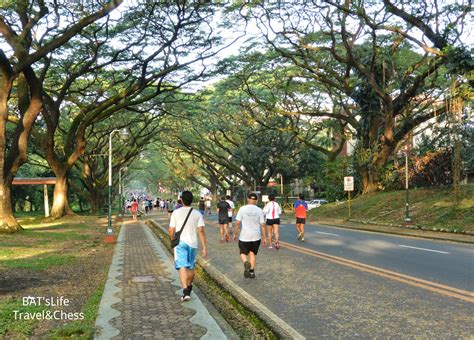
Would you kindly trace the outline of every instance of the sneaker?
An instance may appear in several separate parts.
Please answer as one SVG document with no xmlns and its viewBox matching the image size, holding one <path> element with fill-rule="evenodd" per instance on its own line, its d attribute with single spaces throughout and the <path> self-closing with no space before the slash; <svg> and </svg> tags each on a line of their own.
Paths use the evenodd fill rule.
<svg viewBox="0 0 474 340">
<path fill-rule="evenodd" d="M 298 235 L 298 240 L 301 240 L 303 233 L 300 232 Z"/>
<path fill-rule="evenodd" d="M 249 274 L 249 278 L 255 278 L 255 272 L 253 271 L 252 270 Z"/>
<path fill-rule="evenodd" d="M 304 236 L 302 236 L 300 240 L 303 242 L 304 242 L 305 238 L 304 240 Z"/>
<path fill-rule="evenodd" d="M 224 243 L 225 242 L 223 237 L 222 239 L 221 237 L 220 243 Z"/>
<path fill-rule="evenodd" d="M 275 242 L 275 247 L 277 250 L 280 249 L 280 242 L 278 241 Z"/>
<path fill-rule="evenodd" d="M 267 247 L 270 249 L 273 249 L 273 246 L 271 244 Z"/>
<path fill-rule="evenodd" d="M 245 278 L 249 278 L 250 276 L 250 264 L 247 260 L 244 264 L 244 276 Z"/>
<path fill-rule="evenodd" d="M 190 299 L 190 293 L 189 288 L 185 288 L 184 290 L 183 288 L 183 295 L 181 296 L 181 300 L 182 302 L 189 301 Z"/>
<path fill-rule="evenodd" d="M 187 289 L 189 293 L 189 296 L 191 294 L 193 286 L 191 283 L 187 288 Z"/>
</svg>

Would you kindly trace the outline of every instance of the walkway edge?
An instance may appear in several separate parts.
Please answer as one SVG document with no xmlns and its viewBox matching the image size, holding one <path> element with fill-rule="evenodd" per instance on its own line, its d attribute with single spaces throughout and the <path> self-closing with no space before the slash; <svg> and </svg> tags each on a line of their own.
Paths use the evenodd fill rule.
<svg viewBox="0 0 474 340">
<path fill-rule="evenodd" d="M 226 337 L 222 330 L 214 319 L 210 314 L 198 296 L 194 294 L 192 299 L 186 303 L 185 307 L 195 310 L 196 314 L 189 320 L 194 323 L 207 329 L 207 333 L 200 339 L 224 339 Z M 168 278 L 174 281 L 172 283 L 177 286 L 177 295 L 181 295 L 181 285 L 179 280 L 179 276 L 166 252 L 165 248 L 154 233 L 149 228 L 145 223 L 142 223 L 147 237 L 150 242 L 152 247 L 166 267 L 165 271 L 168 273 Z M 179 299 L 177 296 L 176 300 L 178 304 Z"/>
<path fill-rule="evenodd" d="M 228 278 L 213 266 L 206 260 L 198 257 L 197 262 L 208 274 L 216 280 L 240 302 L 243 305 L 250 310 L 255 313 L 266 322 L 273 331 L 283 338 L 302 339 L 306 338 L 298 332 L 292 327 L 244 290 L 238 287 Z"/>
<path fill-rule="evenodd" d="M 122 314 L 111 306 L 121 301 L 121 299 L 115 295 L 122 290 L 117 285 L 121 282 L 117 278 L 122 275 L 122 267 L 124 259 L 124 228 L 122 224 L 115 248 L 111 265 L 109 269 L 108 277 L 106 283 L 100 303 L 98 314 L 95 325 L 95 332 L 94 339 L 109 339 L 120 334 L 120 331 L 110 324 L 109 321 L 116 317 Z"/>
<path fill-rule="evenodd" d="M 266 322 L 271 329 L 281 338 L 304 339 L 306 338 L 299 333 L 292 327 L 245 291 L 237 286 L 226 276 L 209 263 L 209 261 L 204 259 L 199 255 L 197 258 L 197 264 L 207 273 L 213 278 L 239 302 Z M 160 229 L 164 230 L 160 223 L 153 220 L 147 220 Z"/>
</svg>

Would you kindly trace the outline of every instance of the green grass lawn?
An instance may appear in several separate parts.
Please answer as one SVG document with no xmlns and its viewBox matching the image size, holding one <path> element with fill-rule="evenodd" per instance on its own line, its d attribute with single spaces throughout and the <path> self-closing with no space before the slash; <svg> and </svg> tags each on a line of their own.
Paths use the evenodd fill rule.
<svg viewBox="0 0 474 340">
<path fill-rule="evenodd" d="M 102 239 L 105 229 L 106 219 L 89 216 L 75 216 L 53 221 L 46 221 L 40 216 L 24 216 L 20 222 L 24 229 L 16 233 L 0 235 L 0 286 L 7 294 L 0 296 L 0 337 L 27 339 L 36 336 L 38 331 L 48 338 L 63 338 L 88 339 L 93 337 L 95 319 L 103 289 L 113 248 L 103 243 Z M 22 298 L 29 295 L 46 297 L 53 296 L 64 296 L 73 301 L 70 312 L 84 312 L 84 319 L 76 321 L 54 321 L 50 323 L 44 320 L 15 320 L 15 310 L 27 313 L 44 312 L 44 307 L 22 306 Z M 34 278 L 28 283 L 30 277 Z"/>
<path fill-rule="evenodd" d="M 423 189 L 409 189 L 410 215 L 414 225 L 421 227 L 452 230 L 474 231 L 474 184 L 462 185 L 462 199 L 459 205 L 455 205 L 453 192 L 451 187 L 443 187 Z M 402 190 L 361 195 L 351 200 L 351 218 L 354 219 L 379 223 L 402 224 L 405 216 L 405 191 Z M 346 202 L 332 203 L 313 209 L 309 213 L 309 217 L 313 219 L 325 218 L 348 219 L 348 203 Z"/>
</svg>

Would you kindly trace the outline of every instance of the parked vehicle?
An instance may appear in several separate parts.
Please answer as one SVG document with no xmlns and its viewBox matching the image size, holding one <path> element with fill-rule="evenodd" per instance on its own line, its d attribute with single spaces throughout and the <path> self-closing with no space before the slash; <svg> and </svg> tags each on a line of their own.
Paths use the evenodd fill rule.
<svg viewBox="0 0 474 340">
<path fill-rule="evenodd" d="M 328 202 L 327 200 L 321 199 L 313 199 L 315 200 L 307 201 L 308 206 L 308 210 L 310 210 L 314 208 L 316 208 L 324 204 L 327 204 Z"/>
</svg>

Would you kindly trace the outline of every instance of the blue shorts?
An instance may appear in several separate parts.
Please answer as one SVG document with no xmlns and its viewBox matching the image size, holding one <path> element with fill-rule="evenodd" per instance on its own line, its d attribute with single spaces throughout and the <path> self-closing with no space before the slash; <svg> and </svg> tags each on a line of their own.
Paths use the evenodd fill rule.
<svg viewBox="0 0 474 340">
<path fill-rule="evenodd" d="M 178 269 L 183 268 L 193 269 L 195 268 L 196 258 L 197 249 L 192 247 L 181 241 L 175 248 L 175 268 Z"/>
</svg>

